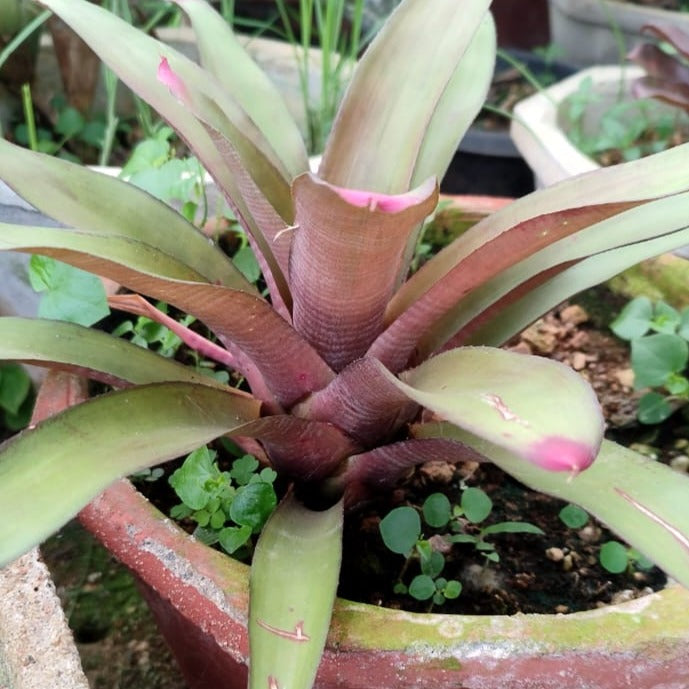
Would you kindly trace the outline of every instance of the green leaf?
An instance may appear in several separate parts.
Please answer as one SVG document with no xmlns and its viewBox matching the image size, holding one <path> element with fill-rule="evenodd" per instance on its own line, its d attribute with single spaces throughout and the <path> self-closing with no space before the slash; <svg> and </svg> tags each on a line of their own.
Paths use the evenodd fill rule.
<svg viewBox="0 0 689 689">
<path fill-rule="evenodd" d="M 422 573 L 435 579 L 443 570 L 445 565 L 445 558 L 441 553 L 431 549 L 430 552 L 426 558 L 422 558 L 420 564 Z"/>
<path fill-rule="evenodd" d="M 441 493 L 434 493 L 425 500 L 422 507 L 422 512 L 426 523 L 431 527 L 440 528 L 446 526 L 450 520 L 452 515 L 451 503 L 445 494 Z"/>
<path fill-rule="evenodd" d="M 395 553 L 407 556 L 421 536 L 421 521 L 417 511 L 407 505 L 392 509 L 381 521 L 379 527 L 383 541 L 388 549 Z"/>
<path fill-rule="evenodd" d="M 664 386 L 671 395 L 683 397 L 689 396 L 689 380 L 683 375 L 679 373 L 669 375 L 665 381 Z"/>
<path fill-rule="evenodd" d="M 60 134 L 67 139 L 74 137 L 82 131 L 85 125 L 84 117 L 74 107 L 67 107 L 59 112 L 55 127 L 56 132 Z"/>
<path fill-rule="evenodd" d="M 229 517 L 240 526 L 250 526 L 254 532 L 258 532 L 264 524 L 277 505 L 276 495 L 272 485 L 261 482 L 249 484 L 238 489 L 231 504 Z"/>
<path fill-rule="evenodd" d="M 491 348 L 463 347 L 439 354 L 417 367 L 401 375 L 402 382 L 388 374 L 393 382 L 412 399 L 438 415 L 470 431 L 517 453 L 525 459 L 555 471 L 576 471 L 589 465 L 596 455 L 603 434 L 603 419 L 596 396 L 586 381 L 569 367 L 541 357 L 530 356 Z"/>
<path fill-rule="evenodd" d="M 603 544 L 599 554 L 599 558 L 602 565 L 606 570 L 612 573 L 620 573 L 626 571 L 628 564 L 628 550 L 624 545 L 616 541 L 610 541 Z"/>
<path fill-rule="evenodd" d="M 209 511 L 205 509 L 201 509 L 193 513 L 192 517 L 197 523 L 199 527 L 204 528 L 208 526 L 210 521 L 211 516 Z"/>
<path fill-rule="evenodd" d="M 226 515 L 221 509 L 217 509 L 212 512 L 209 523 L 211 528 L 215 530 L 221 529 L 224 525 L 226 520 Z"/>
<path fill-rule="evenodd" d="M 640 398 L 638 406 L 638 417 L 640 422 L 646 424 L 657 424 L 661 423 L 671 415 L 674 410 L 669 403 L 664 395 L 656 392 L 650 392 L 645 394 Z"/>
<path fill-rule="evenodd" d="M 463 512 L 467 519 L 473 523 L 480 523 L 489 516 L 492 510 L 492 502 L 488 495 L 483 490 L 473 487 L 469 487 L 462 492 L 461 505 Z"/>
<path fill-rule="evenodd" d="M 427 575 L 423 574 L 415 576 L 410 584 L 408 591 L 411 596 L 418 600 L 423 601 L 432 598 L 436 591 L 434 579 Z"/>
<path fill-rule="evenodd" d="M 527 522 L 515 521 L 505 521 L 493 524 L 486 527 L 481 530 L 481 535 L 484 536 L 493 534 L 510 533 L 521 533 L 537 535 L 544 535 L 544 532 L 540 528 L 533 524 Z"/>
<path fill-rule="evenodd" d="M 689 340 L 689 307 L 687 307 L 680 312 L 680 324 L 678 330 L 678 334 L 686 340 Z"/>
<path fill-rule="evenodd" d="M 679 312 L 673 307 L 663 301 L 659 301 L 655 304 L 653 318 L 651 322 L 651 329 L 656 332 L 674 334 L 677 330 L 681 322 L 681 317 Z"/>
<path fill-rule="evenodd" d="M 631 362 L 635 377 L 634 383 L 636 388 L 661 386 L 670 374 L 683 371 L 689 360 L 689 345 L 687 341 L 677 335 L 658 333 L 633 340 L 631 346 Z"/>
<path fill-rule="evenodd" d="M 462 588 L 462 584 L 458 581 L 454 580 L 450 580 L 445 585 L 442 592 L 445 598 L 452 600 L 457 598 L 461 594 Z"/>
<path fill-rule="evenodd" d="M 559 513 L 559 517 L 566 526 L 571 529 L 577 529 L 581 528 L 589 521 L 589 517 L 588 513 L 577 505 L 569 504 L 562 508 Z"/>
<path fill-rule="evenodd" d="M 103 283 L 97 276 L 46 256 L 34 255 L 30 259 L 29 276 L 33 289 L 43 293 L 38 310 L 38 317 L 66 321 L 86 326 L 92 325 L 110 313 L 107 302 L 107 297 Z"/>
<path fill-rule="evenodd" d="M 240 248 L 232 257 L 232 261 L 235 266 L 250 283 L 256 283 L 259 279 L 261 275 L 261 268 L 251 247 L 247 244 L 246 246 Z"/>
<path fill-rule="evenodd" d="M 219 543 L 228 554 L 234 553 L 248 542 L 252 534 L 252 528 L 248 526 L 242 526 L 240 527 L 227 527 L 221 530 L 218 534 Z"/>
<path fill-rule="evenodd" d="M 260 404 L 233 393 L 205 386 L 183 383 L 151 384 L 110 393 L 62 412 L 3 445 L 0 454 L 0 503 L 3 507 L 3 519 L 0 525 L 0 563 L 5 564 L 41 541 L 72 517 L 90 500 L 117 478 L 187 453 L 218 436 L 231 431 L 258 417 Z"/>
<path fill-rule="evenodd" d="M 640 296 L 627 303 L 615 320 L 610 325 L 611 330 L 620 338 L 626 340 L 632 340 L 642 336 L 647 332 L 650 327 L 653 314 L 653 304 L 649 298 L 644 296 Z"/>
<path fill-rule="evenodd" d="M 31 380 L 25 369 L 21 366 L 15 363 L 0 365 L 0 408 L 12 415 L 17 415 L 21 407 L 29 395 L 31 388 Z"/>
<path fill-rule="evenodd" d="M 249 483 L 259 466 L 259 463 L 257 459 L 251 455 L 246 454 L 233 461 L 230 473 L 231 477 L 240 485 L 245 485 Z"/>
<path fill-rule="evenodd" d="M 207 483 L 219 477 L 220 473 L 214 462 L 215 454 L 204 445 L 190 454 L 179 468 L 169 477 L 168 481 L 184 504 L 195 510 L 200 510 L 206 507 L 211 497 L 211 493 L 208 489 Z"/>
<path fill-rule="evenodd" d="M 478 539 L 477 537 L 469 534 L 456 534 L 448 537 L 449 542 L 454 543 L 460 544 L 464 544 L 468 543 L 475 544 L 477 543 Z"/>
<path fill-rule="evenodd" d="M 0 321 L 0 360 L 22 360 L 41 365 L 61 364 L 63 368 L 78 368 L 82 373 L 88 372 L 90 377 L 120 386 L 124 383 L 145 383 L 179 381 L 200 383 L 219 388 L 225 388 L 190 368 L 100 331 L 65 322 L 11 317 L 2 317 Z"/>
<path fill-rule="evenodd" d="M 270 677 L 279 688 L 311 689 L 325 644 L 336 594 L 341 559 L 343 508 L 342 502 L 324 511 L 307 510 L 289 493 L 270 518 L 259 538 L 254 554 L 250 576 L 249 641 L 251 662 L 249 672 L 249 689 L 266 689 Z"/>
</svg>

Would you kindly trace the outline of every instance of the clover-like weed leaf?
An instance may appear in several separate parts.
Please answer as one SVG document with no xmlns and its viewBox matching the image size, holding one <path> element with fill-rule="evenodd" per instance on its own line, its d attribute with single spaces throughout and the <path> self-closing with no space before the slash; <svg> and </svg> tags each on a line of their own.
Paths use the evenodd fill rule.
<svg viewBox="0 0 689 689">
<path fill-rule="evenodd" d="M 219 471 L 213 462 L 216 454 L 204 446 L 189 455 L 184 462 L 169 478 L 169 482 L 181 500 L 189 507 L 195 510 L 201 510 L 206 507 L 211 497 L 207 487 L 207 481 L 217 479 Z"/>
<path fill-rule="evenodd" d="M 249 483 L 259 465 L 258 460 L 254 457 L 250 455 L 244 455 L 233 462 L 230 475 L 237 484 L 241 485 L 245 485 Z"/>
<path fill-rule="evenodd" d="M 674 334 L 681 323 L 681 317 L 679 311 L 670 305 L 663 301 L 659 301 L 655 304 L 651 328 L 654 332 Z"/>
<path fill-rule="evenodd" d="M 633 340 L 631 346 L 631 359 L 632 367 L 635 373 L 635 384 L 637 388 L 661 386 L 671 374 L 680 372 L 685 368 L 689 359 L 689 346 L 685 340 L 677 335 L 664 333 L 659 333 Z"/>
<path fill-rule="evenodd" d="M 653 305 L 651 301 L 648 297 L 642 296 L 634 299 L 627 303 L 615 320 L 610 325 L 612 331 L 620 338 L 626 340 L 632 340 L 643 336 L 650 328 L 653 315 Z"/>
<path fill-rule="evenodd" d="M 242 526 L 238 527 L 227 527 L 221 530 L 218 534 L 218 540 L 223 549 L 230 554 L 234 553 L 248 542 L 252 533 L 252 528 L 249 526 Z"/>
<path fill-rule="evenodd" d="M 38 311 L 39 317 L 72 322 L 89 327 L 109 314 L 109 310 L 103 283 L 97 276 L 46 256 L 35 255 L 30 258 L 29 278 L 32 287 L 42 295 Z"/>
<path fill-rule="evenodd" d="M 661 423 L 671 415 L 674 410 L 673 409 L 665 396 L 657 392 L 649 392 L 642 396 L 639 401 L 638 408 L 638 418 L 641 423 L 648 424 L 656 424 Z"/>
<path fill-rule="evenodd" d="M 277 499 L 274 489 L 271 484 L 258 481 L 250 483 L 238 489 L 230 507 L 230 518 L 239 525 L 250 527 L 254 532 L 258 533 L 277 505 Z"/>
</svg>

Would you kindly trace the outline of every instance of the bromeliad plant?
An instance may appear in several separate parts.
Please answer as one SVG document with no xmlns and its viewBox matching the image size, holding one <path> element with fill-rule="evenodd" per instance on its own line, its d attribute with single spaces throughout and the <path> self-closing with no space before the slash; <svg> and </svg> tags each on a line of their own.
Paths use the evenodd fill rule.
<svg viewBox="0 0 689 689">
<path fill-rule="evenodd" d="M 11 318 L 0 319 L 0 357 L 85 372 L 118 388 L 55 416 L 9 441 L 0 453 L 0 561 L 7 562 L 50 533 L 117 477 L 186 453 L 221 435 L 258 440 L 266 463 L 292 485 L 260 536 L 252 564 L 249 623 L 251 688 L 311 687 L 325 640 L 338 581 L 343 511 L 372 491 L 389 487 L 410 465 L 430 459 L 488 458 L 528 485 L 583 506 L 685 584 L 689 584 L 689 480 L 603 439 L 603 419 L 593 392 L 574 371 L 558 363 L 495 348 L 542 313 L 571 294 L 614 275 L 629 264 L 688 242 L 689 150 L 685 147 L 574 179 L 527 196 L 480 222 L 408 278 L 408 270 L 420 225 L 437 204 L 438 184 L 462 135 L 481 106 L 494 67 L 495 35 L 487 0 L 404 0 L 361 60 L 340 109 L 317 175 L 309 173 L 303 142 L 274 89 L 241 50 L 226 25 L 203 0 L 177 0 L 197 31 L 203 68 L 85 0 L 42 0 L 92 46 L 117 75 L 162 114 L 188 143 L 230 201 L 261 262 L 270 297 L 264 299 L 223 254 L 182 217 L 137 188 L 71 164 L 0 142 L 0 177 L 64 228 L 0 226 L 0 248 L 48 255 L 98 274 L 196 317 L 217 335 L 218 345 L 178 327 L 187 342 L 245 377 L 252 394 L 242 393 L 121 340 L 71 324 Z M 136 297 L 126 296 L 115 303 L 150 313 Z"/>
</svg>

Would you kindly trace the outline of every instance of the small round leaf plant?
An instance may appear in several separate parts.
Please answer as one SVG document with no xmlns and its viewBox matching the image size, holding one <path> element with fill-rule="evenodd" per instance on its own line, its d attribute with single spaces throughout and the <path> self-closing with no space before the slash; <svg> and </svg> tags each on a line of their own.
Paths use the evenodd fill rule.
<svg viewBox="0 0 689 689">
<path fill-rule="evenodd" d="M 410 276 L 408 271 L 420 226 L 438 203 L 438 184 L 487 92 L 495 60 L 495 32 L 487 0 L 402 0 L 361 59 L 337 115 L 317 173 L 310 173 L 302 136 L 272 84 L 248 58 L 226 24 L 204 0 L 177 0 L 197 34 L 201 66 L 86 0 L 40 0 L 73 28 L 123 81 L 160 113 L 188 144 L 232 206 L 260 262 L 269 295 L 265 298 L 211 242 L 174 210 L 120 180 L 0 141 L 0 178 L 62 227 L 54 228 L 0 225 L 0 249 L 46 255 L 116 281 L 135 294 L 115 297 L 113 304 L 150 314 L 139 294 L 167 303 L 199 320 L 215 334 L 215 343 L 179 326 L 178 333 L 189 344 L 245 378 L 251 393 L 241 392 L 131 344 L 75 324 L 13 318 L 0 318 L 0 358 L 72 370 L 112 385 L 116 389 L 65 411 L 7 441 L 0 454 L 0 562 L 8 562 L 55 530 L 117 477 L 183 455 L 220 435 L 252 440 L 262 462 L 292 486 L 258 537 L 251 570 L 249 685 L 253 689 L 307 689 L 312 685 L 327 633 L 338 580 L 343 512 L 372 492 L 389 488 L 411 465 L 431 459 L 492 461 L 527 485 L 584 507 L 681 582 L 689 584 L 689 479 L 603 439 L 603 417 L 593 391 L 576 372 L 556 362 L 502 350 L 497 347 L 560 301 L 644 258 L 689 243 L 689 149 L 683 145 L 645 159 L 574 178 L 518 200 L 481 221 Z"/>
</svg>

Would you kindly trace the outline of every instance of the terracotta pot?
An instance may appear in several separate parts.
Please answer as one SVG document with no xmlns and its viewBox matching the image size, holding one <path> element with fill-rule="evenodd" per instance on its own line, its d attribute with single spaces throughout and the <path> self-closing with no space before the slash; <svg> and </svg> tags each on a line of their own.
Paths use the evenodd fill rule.
<svg viewBox="0 0 689 689">
<path fill-rule="evenodd" d="M 689 648 L 689 592 L 675 585 L 664 591 L 621 605 L 568 615 L 462 616 L 406 613 L 338 599 L 327 647 L 316 682 L 317 689 L 557 689 L 567 685 L 581 689 L 689 689 L 686 665 Z M 191 689 L 245 689 L 248 658 L 247 622 L 249 568 L 189 537 L 138 493 L 129 482 L 119 480 L 80 513 L 80 520 L 109 550 L 139 577 L 145 595 Z M 86 398 L 85 386 L 72 376 L 50 374 L 40 393 L 41 404 L 51 405 L 51 413 Z M 508 198 L 460 198 L 457 203 L 469 213 L 492 212 L 509 202 Z"/>
</svg>

